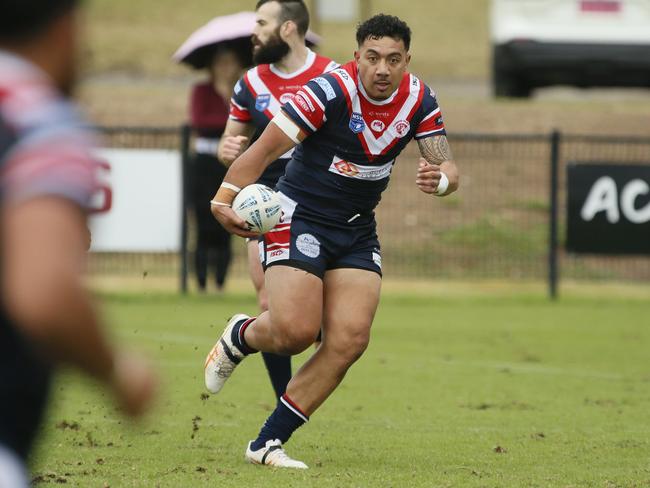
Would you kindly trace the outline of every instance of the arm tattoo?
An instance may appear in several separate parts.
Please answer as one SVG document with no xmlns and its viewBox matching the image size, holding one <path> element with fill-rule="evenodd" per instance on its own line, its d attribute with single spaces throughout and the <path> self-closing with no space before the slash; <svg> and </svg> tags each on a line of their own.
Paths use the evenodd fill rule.
<svg viewBox="0 0 650 488">
<path fill-rule="evenodd" d="M 423 139 L 417 141 L 422 157 L 431 164 L 439 165 L 444 162 L 452 159 L 452 155 L 446 136 L 436 136 Z"/>
</svg>

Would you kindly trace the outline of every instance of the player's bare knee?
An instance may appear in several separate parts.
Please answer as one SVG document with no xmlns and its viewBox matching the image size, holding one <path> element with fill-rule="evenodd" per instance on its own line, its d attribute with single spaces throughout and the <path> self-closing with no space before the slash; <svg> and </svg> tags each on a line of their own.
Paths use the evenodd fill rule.
<svg viewBox="0 0 650 488">
<path fill-rule="evenodd" d="M 349 343 L 348 353 L 346 355 L 350 362 L 352 363 L 361 357 L 367 348 L 369 341 L 369 334 L 357 334 L 352 337 Z"/>
<path fill-rule="evenodd" d="M 274 331 L 273 336 L 275 344 L 275 350 L 278 354 L 289 355 L 299 354 L 308 348 L 312 345 L 318 332 L 319 323 L 315 320 L 311 321 L 300 315 L 290 313 L 288 314 L 272 314 L 271 317 Z"/>
<path fill-rule="evenodd" d="M 296 328 L 276 337 L 276 350 L 278 354 L 285 355 L 293 355 L 298 354 L 304 351 L 312 345 L 314 341 L 314 335 L 312 331 L 296 327 Z"/>
<path fill-rule="evenodd" d="M 344 364 L 349 365 L 353 363 L 361 357 L 367 348 L 369 341 L 369 326 L 367 330 L 360 330 L 356 332 L 352 332 L 328 342 L 329 342 L 328 346 Z"/>
</svg>

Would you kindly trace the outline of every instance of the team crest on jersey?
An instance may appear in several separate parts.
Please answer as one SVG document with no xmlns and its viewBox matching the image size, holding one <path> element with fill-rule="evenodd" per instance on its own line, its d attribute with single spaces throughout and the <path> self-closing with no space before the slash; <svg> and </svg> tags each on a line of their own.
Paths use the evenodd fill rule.
<svg viewBox="0 0 650 488">
<path fill-rule="evenodd" d="M 354 112 L 350 118 L 349 127 L 351 131 L 355 133 L 359 133 L 363 132 L 366 126 L 362 116 L 360 113 Z"/>
<path fill-rule="evenodd" d="M 376 132 L 380 132 L 384 130 L 385 128 L 385 123 L 380 120 L 373 120 L 371 124 L 371 129 Z"/>
<path fill-rule="evenodd" d="M 290 93 L 285 93 L 281 95 L 279 100 L 281 104 L 285 104 L 292 100 L 294 98 L 294 94 Z"/>
<path fill-rule="evenodd" d="M 402 138 L 407 135 L 410 129 L 410 123 L 406 120 L 400 120 L 391 125 L 391 130 L 394 136 L 397 137 Z"/>
<path fill-rule="evenodd" d="M 255 106 L 256 110 L 257 110 L 261 112 L 265 111 L 269 106 L 271 98 L 271 94 L 261 94 L 257 96 Z"/>
</svg>

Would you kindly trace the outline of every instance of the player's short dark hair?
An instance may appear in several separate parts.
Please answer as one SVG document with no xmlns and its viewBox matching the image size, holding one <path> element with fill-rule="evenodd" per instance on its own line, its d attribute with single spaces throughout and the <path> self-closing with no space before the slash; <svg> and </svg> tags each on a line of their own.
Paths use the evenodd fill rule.
<svg viewBox="0 0 650 488">
<path fill-rule="evenodd" d="M 79 5 L 81 0 L 3 0 L 0 4 L 0 42 L 18 42 L 30 40 L 45 30 L 51 23 L 62 15 L 71 11 Z"/>
<path fill-rule="evenodd" d="M 402 40 L 407 51 L 410 49 L 411 35 L 411 30 L 407 24 L 396 16 L 382 14 L 378 14 L 358 25 L 356 35 L 356 41 L 360 47 L 367 38 L 373 38 L 390 37 L 397 40 Z"/>
<path fill-rule="evenodd" d="M 303 0 L 259 0 L 256 6 L 256 11 L 264 4 L 271 2 L 276 2 L 280 4 L 281 10 L 279 19 L 281 24 L 287 21 L 293 21 L 297 26 L 298 32 L 301 36 L 305 36 L 309 27 L 310 19 L 309 12 Z"/>
</svg>

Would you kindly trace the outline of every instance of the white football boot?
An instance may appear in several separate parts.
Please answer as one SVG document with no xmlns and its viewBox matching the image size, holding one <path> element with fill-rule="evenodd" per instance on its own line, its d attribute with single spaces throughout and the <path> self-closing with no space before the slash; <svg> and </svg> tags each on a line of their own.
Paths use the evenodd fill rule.
<svg viewBox="0 0 650 488">
<path fill-rule="evenodd" d="M 285 452 L 279 439 L 267 441 L 264 447 L 256 451 L 251 450 L 252 441 L 248 444 L 245 456 L 246 460 L 253 464 L 265 465 L 284 468 L 303 469 L 308 469 L 308 466 L 303 462 L 290 458 Z"/>
<path fill-rule="evenodd" d="M 233 327 L 240 321 L 250 319 L 250 317 L 244 314 L 236 314 L 229 320 L 225 329 L 220 338 L 211 350 L 206 359 L 204 370 L 204 375 L 206 388 L 212 393 L 215 394 L 221 390 L 226 381 L 231 375 L 236 366 L 243 360 L 245 356 L 233 343 L 231 337 Z"/>
</svg>

